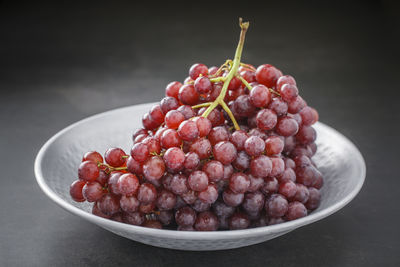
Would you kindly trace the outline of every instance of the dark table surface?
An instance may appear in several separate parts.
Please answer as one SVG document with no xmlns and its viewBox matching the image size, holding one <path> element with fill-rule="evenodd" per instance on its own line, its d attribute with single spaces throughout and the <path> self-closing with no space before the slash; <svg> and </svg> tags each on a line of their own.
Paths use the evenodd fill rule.
<svg viewBox="0 0 400 267">
<path fill-rule="evenodd" d="M 92 266 L 117 264 L 145 266 L 177 265 L 208 266 L 219 265 L 280 266 L 400 266 L 399 143 L 399 72 L 398 11 L 390 1 L 348 2 L 301 4 L 277 1 L 269 3 L 198 3 L 151 5 L 122 3 L 104 4 L 13 4 L 3 0 L 0 5 L 0 150 L 1 173 L 0 196 L 0 266 Z M 269 63 L 296 77 L 302 94 L 308 103 L 319 110 L 320 120 L 342 132 L 358 146 L 367 163 L 367 179 L 359 195 L 347 206 L 330 217 L 270 241 L 241 249 L 211 252 L 185 252 L 151 247 L 117 236 L 63 210 L 44 195 L 36 183 L 33 171 L 34 157 L 43 143 L 59 130 L 78 120 L 94 114 L 119 107 L 158 100 L 163 96 L 165 85 L 172 80 L 184 80 L 192 63 L 199 62 L 216 65 L 233 56 L 239 32 L 236 20 L 240 15 L 251 21 L 243 55 L 244 61 L 254 64 Z"/>
</svg>

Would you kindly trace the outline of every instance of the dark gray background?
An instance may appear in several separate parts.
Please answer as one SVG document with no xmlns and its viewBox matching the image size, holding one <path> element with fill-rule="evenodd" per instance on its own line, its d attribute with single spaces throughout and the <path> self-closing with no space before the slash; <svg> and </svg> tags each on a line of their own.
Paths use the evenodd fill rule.
<svg viewBox="0 0 400 267">
<path fill-rule="evenodd" d="M 304 3 L 274 1 L 261 4 L 244 1 L 240 4 L 224 3 L 184 2 L 180 4 L 135 4 L 127 2 L 72 4 L 65 2 L 54 4 L 39 3 L 25 4 L 2 1 L 0 5 L 0 159 L 1 165 L 0 204 L 0 266 L 62 266 L 126 264 L 148 266 L 171 265 L 211 266 L 215 265 L 284 266 L 400 266 L 399 155 L 399 81 L 398 9 L 390 1 L 321 3 L 317 1 Z M 159 100 L 163 96 L 165 85 L 172 80 L 183 80 L 187 75 L 188 68 L 195 62 L 216 65 L 233 56 L 239 33 L 237 22 L 239 15 L 251 22 L 243 55 L 244 61 L 253 64 L 270 63 L 296 78 L 302 94 L 311 106 L 319 110 L 320 120 L 332 126 L 347 136 L 359 147 L 367 162 L 367 179 L 359 195 L 344 209 L 325 219 L 268 242 L 240 249 L 214 252 L 184 252 L 151 247 L 122 238 L 64 211 L 46 197 L 35 182 L 33 164 L 36 153 L 45 141 L 58 131 L 76 121 L 91 115 L 118 107 Z"/>
</svg>

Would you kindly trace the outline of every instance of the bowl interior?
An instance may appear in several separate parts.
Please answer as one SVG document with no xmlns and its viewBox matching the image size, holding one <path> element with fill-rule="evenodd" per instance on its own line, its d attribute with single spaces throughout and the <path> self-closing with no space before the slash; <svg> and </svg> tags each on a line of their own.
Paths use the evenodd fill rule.
<svg viewBox="0 0 400 267">
<path fill-rule="evenodd" d="M 77 177 L 77 168 L 84 153 L 91 150 L 102 152 L 111 147 L 120 147 L 128 152 L 132 143 L 132 132 L 141 126 L 141 116 L 150 109 L 152 104 L 144 104 L 114 110 L 96 115 L 76 123 L 66 128 L 51 138 L 43 147 L 39 153 L 35 165 L 35 172 L 39 183 L 43 190 L 54 200 L 68 210 L 76 213 L 77 208 L 88 213 L 86 217 L 93 221 L 95 216 L 91 214 L 91 203 L 76 203 L 69 197 L 69 186 Z M 329 127 L 321 123 L 316 123 L 318 151 L 313 158 L 324 176 L 324 185 L 322 189 L 322 201 L 320 207 L 310 215 L 302 219 L 274 226 L 262 227 L 267 231 L 279 228 L 290 230 L 327 216 L 347 204 L 359 191 L 363 183 L 365 175 L 365 164 L 361 155 L 355 146 L 341 134 Z M 255 229 L 231 231 L 230 232 L 250 232 Z M 97 220 L 96 223 L 101 224 L 107 220 Z M 174 232 L 166 230 L 158 230 L 155 232 Z M 127 227 L 139 228 L 129 225 L 123 225 Z M 190 232 L 183 235 L 197 233 Z"/>
</svg>

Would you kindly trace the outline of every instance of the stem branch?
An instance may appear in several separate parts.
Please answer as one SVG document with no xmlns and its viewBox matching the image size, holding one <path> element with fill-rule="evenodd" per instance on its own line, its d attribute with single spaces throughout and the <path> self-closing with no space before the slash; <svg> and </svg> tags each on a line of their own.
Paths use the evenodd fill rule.
<svg viewBox="0 0 400 267">
<path fill-rule="evenodd" d="M 237 130 L 240 129 L 232 113 L 227 105 L 225 104 L 224 99 L 228 89 L 228 87 L 232 79 L 236 74 L 239 67 L 244 44 L 245 37 L 247 30 L 249 26 L 249 22 L 243 22 L 241 17 L 239 20 L 239 25 L 241 28 L 240 38 L 236 49 L 235 56 L 233 62 L 228 61 L 223 65 L 229 64 L 230 69 L 228 74 L 225 78 L 223 86 L 219 95 L 215 101 L 209 106 L 202 116 L 206 117 L 210 114 L 212 110 L 220 104 L 229 115 Z"/>
</svg>

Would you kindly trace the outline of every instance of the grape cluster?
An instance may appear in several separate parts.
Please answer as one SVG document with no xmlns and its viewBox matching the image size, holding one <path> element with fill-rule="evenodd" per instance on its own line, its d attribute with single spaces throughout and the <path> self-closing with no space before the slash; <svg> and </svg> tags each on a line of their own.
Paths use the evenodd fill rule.
<svg viewBox="0 0 400 267">
<path fill-rule="evenodd" d="M 295 79 L 289 75 L 284 75 L 274 66 L 267 64 L 255 68 L 251 65 L 240 63 L 240 56 L 233 61 L 229 60 L 220 67 L 208 67 L 203 64 L 194 64 L 189 71 L 189 75 L 182 84 L 176 81 L 168 84 L 165 90 L 166 96 L 142 117 L 143 126 L 133 134 L 133 145 L 128 155 L 121 148 L 109 148 L 103 158 L 98 152 L 92 151 L 85 154 L 78 170 L 79 179 L 71 184 L 70 193 L 73 200 L 93 202 L 93 214 L 121 222 L 148 227 L 195 231 L 233 230 L 270 225 L 301 218 L 319 206 L 323 179 L 312 158 L 316 151 L 316 132 L 312 126 L 318 119 L 318 111 L 308 106 L 299 93 Z M 239 49 L 244 43 L 239 42 Z"/>
</svg>

